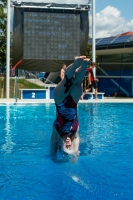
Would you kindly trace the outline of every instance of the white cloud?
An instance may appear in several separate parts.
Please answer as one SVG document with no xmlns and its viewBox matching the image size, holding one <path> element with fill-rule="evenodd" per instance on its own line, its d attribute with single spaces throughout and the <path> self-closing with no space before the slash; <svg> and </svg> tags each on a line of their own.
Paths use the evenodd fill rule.
<svg viewBox="0 0 133 200">
<path fill-rule="evenodd" d="M 127 24 L 128 26 L 132 26 L 133 28 L 133 18 L 130 23 L 129 21 Z"/>
<path fill-rule="evenodd" d="M 102 38 L 116 35 L 122 33 L 122 32 L 133 31 L 133 19 L 129 22 L 124 18 L 121 16 L 121 12 L 116 8 L 114 7 L 108 6 L 100 12 L 98 13 L 96 13 L 95 23 L 96 27 L 95 26 L 96 32 L 96 38 Z M 89 19 L 90 23 L 90 37 L 92 34 L 92 18 L 91 14 Z"/>
</svg>

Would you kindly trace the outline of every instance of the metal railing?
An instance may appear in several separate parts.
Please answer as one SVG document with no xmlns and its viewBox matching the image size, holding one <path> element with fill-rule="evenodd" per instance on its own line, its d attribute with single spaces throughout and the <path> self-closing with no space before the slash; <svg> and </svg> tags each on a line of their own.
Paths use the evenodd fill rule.
<svg viewBox="0 0 133 200">
<path fill-rule="evenodd" d="M 52 84 L 57 85 L 55 83 L 44 77 L 44 80 L 47 81 Z M 45 84 L 45 83 L 44 82 L 44 84 Z"/>
<path fill-rule="evenodd" d="M 18 92 L 17 81 L 18 77 L 16 76 L 15 75 L 14 84 L 14 98 L 16 103 L 17 101 L 17 90 Z"/>
<path fill-rule="evenodd" d="M 35 78 L 36 79 L 37 79 L 37 75 L 34 75 L 33 73 L 26 71 L 25 72 L 25 77 L 26 79 L 26 74 L 30 77 L 31 76 Z M 28 78 L 28 77 L 27 76 L 27 78 Z"/>
</svg>

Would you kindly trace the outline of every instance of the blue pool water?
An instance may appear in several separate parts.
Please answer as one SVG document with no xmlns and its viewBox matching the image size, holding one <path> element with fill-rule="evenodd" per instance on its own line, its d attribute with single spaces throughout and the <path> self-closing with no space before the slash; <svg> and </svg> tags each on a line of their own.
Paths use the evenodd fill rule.
<svg viewBox="0 0 133 200">
<path fill-rule="evenodd" d="M 49 156 L 49 144 L 52 128 L 52 124 L 55 118 L 55 108 L 54 104 L 34 104 L 0 105 L 0 200 L 68 200 L 66 199 L 75 200 L 129 200 L 133 199 L 133 103 L 113 104 L 109 103 L 91 104 L 87 103 L 85 104 L 79 104 L 78 109 L 80 128 L 79 132 L 80 136 L 80 154 L 78 160 L 70 159 L 58 160 L 61 162 L 53 162 Z"/>
</svg>

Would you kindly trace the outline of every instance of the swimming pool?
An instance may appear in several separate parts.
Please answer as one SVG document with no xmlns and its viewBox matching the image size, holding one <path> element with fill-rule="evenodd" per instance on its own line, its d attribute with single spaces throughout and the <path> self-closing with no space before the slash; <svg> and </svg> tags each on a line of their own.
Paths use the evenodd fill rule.
<svg viewBox="0 0 133 200">
<path fill-rule="evenodd" d="M 87 103 L 85 104 L 79 104 L 78 109 L 80 128 L 79 132 L 80 136 L 80 155 L 77 161 L 73 160 L 58 160 L 61 162 L 53 162 L 49 156 L 49 144 L 52 128 L 52 124 L 55 118 L 55 108 L 54 104 L 8 104 L 10 105 L 0 104 L 0 200 L 65 200 L 69 199 L 74 200 L 129 200 L 133 199 L 133 103 L 116 103 L 118 104 L 104 103 L 100 104 L 96 103 L 92 104 Z"/>
</svg>

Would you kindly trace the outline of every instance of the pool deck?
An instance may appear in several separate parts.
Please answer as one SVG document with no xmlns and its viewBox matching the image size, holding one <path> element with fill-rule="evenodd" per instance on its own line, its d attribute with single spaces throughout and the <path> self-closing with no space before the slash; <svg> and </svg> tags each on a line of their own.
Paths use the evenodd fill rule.
<svg viewBox="0 0 133 200">
<path fill-rule="evenodd" d="M 104 98 L 106 99 L 101 99 L 97 100 L 93 99 L 85 100 L 80 100 L 79 103 L 133 103 L 133 98 Z M 5 104 L 12 103 L 10 104 L 15 103 L 54 103 L 54 100 L 40 99 L 17 99 L 17 100 L 13 98 L 8 99 L 4 98 L 0 98 L 0 103 L 7 103 Z"/>
</svg>

